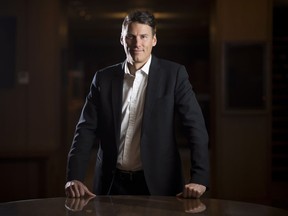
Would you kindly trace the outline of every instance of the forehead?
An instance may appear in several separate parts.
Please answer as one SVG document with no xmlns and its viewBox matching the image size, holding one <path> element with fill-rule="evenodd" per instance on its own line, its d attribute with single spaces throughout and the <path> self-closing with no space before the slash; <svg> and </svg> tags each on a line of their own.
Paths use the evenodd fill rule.
<svg viewBox="0 0 288 216">
<path fill-rule="evenodd" d="M 142 24 L 137 22 L 134 22 L 130 23 L 127 27 L 127 33 L 134 34 L 152 34 L 152 27 L 150 27 L 150 26 L 146 24 Z"/>
</svg>

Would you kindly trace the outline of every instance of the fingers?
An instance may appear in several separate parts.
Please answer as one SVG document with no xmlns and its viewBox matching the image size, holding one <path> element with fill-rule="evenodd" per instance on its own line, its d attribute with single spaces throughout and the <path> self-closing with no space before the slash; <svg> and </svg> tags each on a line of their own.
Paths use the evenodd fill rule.
<svg viewBox="0 0 288 216">
<path fill-rule="evenodd" d="M 177 194 L 178 197 L 181 196 L 184 198 L 200 198 L 205 191 L 206 191 L 206 187 L 202 185 L 198 184 L 191 183 L 186 185 L 185 186 L 182 193 Z"/>
<path fill-rule="evenodd" d="M 65 188 L 66 196 L 69 197 L 73 198 L 76 197 L 80 197 L 80 187 L 81 187 L 79 182 L 77 181 L 69 181 L 71 182 L 67 182 L 65 186 Z"/>
<path fill-rule="evenodd" d="M 82 197 L 86 195 L 95 197 L 95 194 L 94 194 L 88 190 L 88 189 L 82 182 L 75 180 L 74 180 L 66 183 L 65 188 L 65 192 L 67 197 L 73 198 L 78 197 Z"/>
<path fill-rule="evenodd" d="M 89 190 L 85 185 L 85 192 L 88 196 L 95 197 L 96 195 L 90 191 Z"/>
<path fill-rule="evenodd" d="M 183 193 L 183 197 L 186 198 L 198 198 L 202 195 L 200 191 L 196 188 L 195 187 L 185 186 L 184 192 Z"/>
</svg>

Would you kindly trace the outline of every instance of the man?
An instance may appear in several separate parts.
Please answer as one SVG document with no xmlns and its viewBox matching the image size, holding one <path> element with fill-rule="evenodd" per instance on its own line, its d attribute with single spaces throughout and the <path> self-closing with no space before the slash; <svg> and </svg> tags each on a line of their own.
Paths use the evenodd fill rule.
<svg viewBox="0 0 288 216">
<path fill-rule="evenodd" d="M 67 180 L 65 190 L 67 197 L 80 197 L 85 196 L 126 194 L 131 195 L 146 195 L 181 196 L 185 198 L 199 198 L 205 191 L 208 184 L 209 175 L 208 138 L 202 113 L 191 86 L 185 67 L 176 63 L 160 59 L 150 53 L 157 42 L 156 31 L 156 24 L 153 14 L 145 11 L 133 11 L 123 21 L 120 41 L 124 48 L 126 55 L 126 60 L 122 63 L 111 66 L 96 72 L 76 129 L 74 140 L 68 157 Z M 191 154 L 191 180 L 186 185 L 183 180 L 181 161 L 177 147 L 174 126 L 176 112 L 179 116 L 186 134 Z M 90 152 L 94 145 L 96 140 L 99 140 L 93 193 L 83 184 L 85 173 L 89 158 Z"/>
</svg>

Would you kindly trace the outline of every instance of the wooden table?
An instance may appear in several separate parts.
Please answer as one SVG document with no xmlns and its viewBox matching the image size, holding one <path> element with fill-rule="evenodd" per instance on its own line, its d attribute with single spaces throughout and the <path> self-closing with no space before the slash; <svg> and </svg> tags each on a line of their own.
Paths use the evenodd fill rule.
<svg viewBox="0 0 288 216">
<path fill-rule="evenodd" d="M 140 196 L 139 196 L 98 196 L 91 199 L 67 199 L 63 197 L 56 198 L 38 199 L 18 201 L 12 202 L 0 203 L 0 216 L 66 216 L 68 215 L 85 216 L 165 216 L 169 215 L 173 216 L 186 215 L 190 214 L 218 216 L 223 215 L 227 216 L 231 215 L 244 216 L 273 216 L 288 216 L 288 212 L 287 210 L 261 205 L 248 203 L 224 200 L 210 199 L 179 199 L 175 197 Z"/>
</svg>

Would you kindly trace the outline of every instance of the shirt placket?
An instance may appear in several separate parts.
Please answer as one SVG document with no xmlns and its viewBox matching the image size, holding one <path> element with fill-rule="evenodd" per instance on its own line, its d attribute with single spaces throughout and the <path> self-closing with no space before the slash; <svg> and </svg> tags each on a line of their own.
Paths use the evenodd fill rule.
<svg viewBox="0 0 288 216">
<path fill-rule="evenodd" d="M 125 139 L 125 146 L 123 156 L 123 160 L 124 164 L 130 163 L 129 162 L 129 156 L 132 152 L 133 155 L 133 146 L 131 145 L 133 137 L 135 126 L 137 115 L 136 117 L 137 111 L 138 101 L 138 97 L 137 97 L 141 81 L 140 82 L 140 78 L 138 74 L 136 74 L 135 78 L 133 83 L 131 96 L 129 100 L 129 117 L 128 126 Z"/>
</svg>

